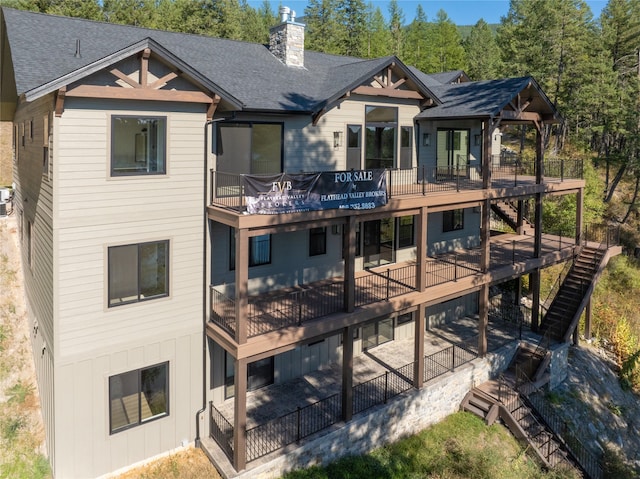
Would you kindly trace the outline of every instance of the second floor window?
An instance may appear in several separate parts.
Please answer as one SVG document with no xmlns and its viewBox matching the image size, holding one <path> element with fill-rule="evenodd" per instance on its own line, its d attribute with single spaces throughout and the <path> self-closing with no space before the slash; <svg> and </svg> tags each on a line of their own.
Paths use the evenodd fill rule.
<svg viewBox="0 0 640 479">
<path fill-rule="evenodd" d="M 220 172 L 242 174 L 265 174 L 278 173 L 282 172 L 283 144 L 283 125 L 279 123 L 225 123 L 218 124 L 217 145 L 217 163 L 216 170 Z"/>
<path fill-rule="evenodd" d="M 108 251 L 109 301 L 109 307 L 169 296 L 169 241 L 161 241 L 110 247 Z"/>
<path fill-rule="evenodd" d="M 111 176 L 148 175 L 166 174 L 166 118 L 159 117 L 113 116 L 111 122 Z"/>
<path fill-rule="evenodd" d="M 313 256 L 322 255 L 326 254 L 326 227 L 320 227 L 316 228 L 311 228 L 309 231 L 309 256 Z"/>
</svg>

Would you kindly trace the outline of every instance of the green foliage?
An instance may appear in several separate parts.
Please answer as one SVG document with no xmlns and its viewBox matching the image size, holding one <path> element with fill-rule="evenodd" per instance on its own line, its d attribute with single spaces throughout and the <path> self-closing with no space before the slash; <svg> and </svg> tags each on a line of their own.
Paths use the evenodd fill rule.
<svg viewBox="0 0 640 479">
<path fill-rule="evenodd" d="M 577 478 L 574 472 L 561 470 L 542 472 L 534 462 L 529 459 L 515 440 L 504 427 L 497 425 L 487 427 L 479 418 L 467 413 L 458 413 L 449 416 L 440 423 L 412 436 L 363 456 L 341 458 L 325 468 L 315 467 L 290 473 L 284 476 L 285 479 L 358 479 L 380 478 L 397 479 L 430 477 L 437 478 L 511 479 L 544 478 Z"/>
<path fill-rule="evenodd" d="M 22 382 L 18 382 L 12 386 L 7 389 L 6 394 L 9 397 L 8 402 L 10 403 L 23 404 L 27 396 L 33 394 L 34 389 L 32 385 L 27 383 Z"/>
<path fill-rule="evenodd" d="M 485 80 L 497 78 L 502 68 L 500 54 L 500 50 L 497 44 L 494 33 L 489 26 L 484 20 L 480 19 L 473 27 L 463 44 L 466 52 L 468 69 L 467 73 L 472 80 Z"/>
<path fill-rule="evenodd" d="M 15 441 L 17 437 L 20 432 L 24 427 L 26 423 L 23 416 L 18 415 L 18 416 L 9 417 L 5 417 L 0 420 L 0 434 L 2 438 L 7 442 L 11 442 Z"/>
<path fill-rule="evenodd" d="M 603 467 L 603 477 L 607 478 L 624 479 L 633 479 L 638 477 L 638 471 L 634 470 L 632 467 L 625 463 L 623 457 L 618 453 L 609 447 L 605 447 L 602 459 Z"/>
<path fill-rule="evenodd" d="M 640 350 L 638 350 L 630 355 L 627 359 L 623 361 L 620 373 L 620 382 L 623 389 L 640 391 Z"/>
</svg>

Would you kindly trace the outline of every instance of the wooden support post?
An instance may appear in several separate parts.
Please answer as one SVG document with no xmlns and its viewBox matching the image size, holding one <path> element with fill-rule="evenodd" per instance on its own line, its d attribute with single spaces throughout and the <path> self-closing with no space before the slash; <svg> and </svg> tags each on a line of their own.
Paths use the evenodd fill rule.
<svg viewBox="0 0 640 479">
<path fill-rule="evenodd" d="M 580 245 L 581 244 L 583 228 L 584 221 L 583 217 L 584 203 L 584 189 L 579 189 L 576 199 L 576 214 L 575 245 Z"/>
<path fill-rule="evenodd" d="M 427 207 L 421 207 L 419 216 L 417 215 L 416 227 L 417 235 L 417 245 L 416 252 L 418 265 L 417 268 L 417 291 L 424 292 L 426 288 L 426 274 L 427 242 L 427 222 L 428 218 L 427 213 Z"/>
<path fill-rule="evenodd" d="M 249 261 L 248 257 L 249 245 L 249 241 L 248 230 L 244 229 L 236 230 L 235 239 L 235 287 L 236 291 L 235 300 L 235 315 L 236 319 L 235 330 L 235 339 L 238 344 L 246 343 L 248 334 L 248 269 Z"/>
<path fill-rule="evenodd" d="M 414 341 L 414 376 L 413 381 L 415 389 L 421 389 L 424 383 L 424 357 L 425 353 L 424 342 L 425 342 L 426 306 L 422 303 L 418 308 L 414 315 L 415 315 L 414 324 L 415 328 Z"/>
<path fill-rule="evenodd" d="M 481 210 L 480 241 L 481 239 L 481 262 L 480 267 L 482 272 L 484 273 L 488 272 L 490 265 L 490 214 L 491 204 L 489 198 L 483 202 Z"/>
<path fill-rule="evenodd" d="M 592 338 L 591 331 L 592 310 L 591 301 L 591 297 L 589 297 L 585 310 L 585 331 L 584 335 L 586 340 L 590 340 Z"/>
<path fill-rule="evenodd" d="M 517 225 L 516 232 L 519 236 L 524 234 L 524 213 L 523 208 L 524 210 L 524 204 L 523 200 L 519 199 L 518 201 L 517 199 L 517 221 L 516 219 Z"/>
<path fill-rule="evenodd" d="M 345 422 L 350 421 L 353 415 L 353 336 L 354 326 L 348 326 L 342 329 L 342 345 L 343 349 L 342 354 L 342 417 Z"/>
<path fill-rule="evenodd" d="M 482 135 L 483 133 L 482 156 L 482 177 L 483 189 L 489 189 L 491 186 L 491 172 L 492 160 L 491 155 L 492 135 L 491 120 L 487 120 L 483 122 L 483 127 Z"/>
<path fill-rule="evenodd" d="M 532 292 L 533 298 L 532 304 L 531 323 L 531 327 L 532 331 L 537 332 L 539 328 L 540 320 L 540 269 L 534 269 L 530 274 L 530 285 Z"/>
<path fill-rule="evenodd" d="M 355 308 L 355 268 L 356 246 L 356 216 L 349 216 L 344 226 L 345 229 L 343 245 L 344 269 L 344 281 L 343 285 L 344 305 L 345 312 L 353 312 Z"/>
<path fill-rule="evenodd" d="M 488 318 L 489 310 L 489 284 L 483 284 L 479 291 L 479 322 L 478 327 L 479 331 L 478 338 L 478 355 L 483 358 L 487 353 Z"/>
<path fill-rule="evenodd" d="M 247 368 L 248 362 L 246 358 L 234 360 L 234 433 L 233 442 L 234 446 L 233 457 L 234 468 L 238 471 L 246 469 L 246 435 L 247 413 L 246 403 L 247 389 Z"/>
</svg>

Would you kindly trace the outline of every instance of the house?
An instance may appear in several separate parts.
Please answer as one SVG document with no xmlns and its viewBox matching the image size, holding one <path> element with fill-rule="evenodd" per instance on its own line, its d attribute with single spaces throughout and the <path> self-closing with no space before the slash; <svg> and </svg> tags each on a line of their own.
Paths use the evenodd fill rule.
<svg viewBox="0 0 640 479">
<path fill-rule="evenodd" d="M 394 396 L 409 398 L 427 389 L 429 381 L 468 363 L 478 370 L 500 332 L 489 322 L 513 300 L 494 301 L 491 288 L 529 276 L 534 296 L 530 328 L 567 343 L 592 290 L 584 287 L 574 313 L 552 322 L 540 318 L 540 269 L 579 257 L 592 240 L 582 223 L 583 181 L 580 162 L 544 158 L 544 126 L 559 120 L 558 112 L 532 77 L 470 82 L 463 71 L 429 76 L 393 57 L 365 60 L 304 51 L 304 27 L 285 9 L 268 46 L 41 14 L 2 8 L 2 111 L 11 111 L 16 211 L 19 223 L 29 318 L 49 455 L 55 478 L 102 476 L 192 443 L 203 446 L 221 469 L 237 475 L 320 430 L 344 431 Z M 499 155 L 502 126 L 529 124 L 537 131 L 536 156 L 529 162 Z M 543 200 L 549 195 L 574 195 L 577 205 L 575 223 L 559 234 L 542 230 Z M 449 382 L 448 412 L 458 409 L 457 386 Z M 606 240 L 592 277 L 615 249 Z M 500 326 L 520 326 L 520 307 L 513 318 L 500 317 Z M 457 341 L 447 335 L 455 325 L 468 335 Z M 375 353 L 392 344 L 398 348 L 384 360 Z M 491 230 L 499 217 L 504 235 Z M 425 351 L 425 345 L 441 344 L 436 352 Z M 457 385 L 468 390 L 472 379 Z"/>
</svg>

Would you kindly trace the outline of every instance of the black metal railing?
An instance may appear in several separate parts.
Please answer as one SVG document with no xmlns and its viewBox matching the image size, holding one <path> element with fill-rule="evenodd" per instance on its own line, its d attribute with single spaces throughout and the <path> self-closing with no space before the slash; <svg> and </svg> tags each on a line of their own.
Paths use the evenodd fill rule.
<svg viewBox="0 0 640 479">
<path fill-rule="evenodd" d="M 387 371 L 383 374 L 353 387 L 353 413 L 356 414 L 363 411 L 380 404 L 386 404 L 388 400 L 412 388 L 413 386 L 414 362 L 396 369 Z"/>
<path fill-rule="evenodd" d="M 220 326 L 232 335 L 235 335 L 235 301 L 219 291 L 218 291 L 212 286 L 210 286 L 210 301 L 211 321 Z"/>
<path fill-rule="evenodd" d="M 367 274 L 360 276 L 355 279 L 355 306 L 361 306 L 381 301 L 387 301 L 391 298 L 406 294 L 416 290 L 416 284 L 418 264 L 412 264 L 403 267 L 383 270 L 381 271 L 377 270 L 367 269 Z"/>
<path fill-rule="evenodd" d="M 600 459 L 584 446 L 578 435 L 564 418 L 562 418 L 550 404 L 543 399 L 541 393 L 528 396 L 526 400 L 530 405 L 544 421 L 551 430 L 562 440 L 585 473 L 592 479 L 599 479 L 603 477 L 603 468 Z"/>
<path fill-rule="evenodd" d="M 267 296 L 262 299 L 249 300 L 248 311 L 248 336 L 251 337 L 291 326 L 300 326 L 303 322 L 338 312 L 343 310 L 343 281 L 337 281 L 311 287 L 303 285 L 297 290 L 273 296 Z"/>
<path fill-rule="evenodd" d="M 483 189 L 482 165 L 462 162 L 455 165 L 435 166 L 420 166 L 408 168 L 387 168 L 387 196 L 425 195 L 431 193 L 479 189 Z M 246 207 L 244 196 L 244 174 L 216 171 L 212 169 L 210 173 L 210 204 L 221 206 L 241 211 Z M 536 169 L 535 160 L 514 159 L 497 156 L 492 158 L 491 175 L 492 181 L 516 185 L 530 182 L 535 177 Z M 582 178 L 582 160 L 544 159 L 545 175 L 552 179 L 557 177 L 561 181 L 572 178 Z"/>
<path fill-rule="evenodd" d="M 590 224 L 585 226 L 583 236 L 583 241 L 585 245 L 589 242 L 599 243 L 601 249 L 605 249 L 610 247 L 619 245 L 620 237 L 620 226 L 613 226 L 605 224 Z"/>
<path fill-rule="evenodd" d="M 341 393 L 331 396 L 304 407 L 298 407 L 297 410 L 247 430 L 247 462 L 252 461 L 300 440 L 329 427 L 342 420 L 342 404 Z"/>
<path fill-rule="evenodd" d="M 478 357 L 477 340 L 477 336 L 432 354 L 424 357 L 424 374 L 423 379 L 425 383 L 449 372 L 453 372 L 457 368 L 469 362 Z"/>
<path fill-rule="evenodd" d="M 482 253 L 481 249 L 471 249 L 467 250 L 444 253 L 433 256 L 426 266 L 426 286 L 429 287 L 448 282 L 457 280 L 481 272 L 480 262 Z"/>
<path fill-rule="evenodd" d="M 215 407 L 211 401 L 210 404 L 210 435 L 220 447 L 227 456 L 233 463 L 233 452 L 234 448 L 233 443 L 234 429 L 232 424 L 227 421 L 222 414 Z"/>
</svg>

